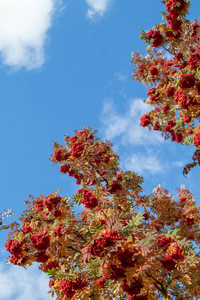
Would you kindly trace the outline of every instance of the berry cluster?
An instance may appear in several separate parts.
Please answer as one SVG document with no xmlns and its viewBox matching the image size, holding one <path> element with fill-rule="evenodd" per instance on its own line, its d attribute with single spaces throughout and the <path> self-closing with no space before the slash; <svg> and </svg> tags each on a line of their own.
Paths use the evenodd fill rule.
<svg viewBox="0 0 200 300">
<path fill-rule="evenodd" d="M 98 205 L 98 201 L 96 197 L 89 191 L 86 189 L 82 188 L 77 191 L 77 194 L 82 194 L 82 198 L 80 200 L 82 204 L 85 204 L 83 205 L 87 208 L 91 208 L 90 209 L 94 208 Z"/>
<path fill-rule="evenodd" d="M 74 281 L 70 281 L 69 279 L 63 280 L 62 279 L 59 283 L 59 287 L 64 295 L 68 298 L 70 299 L 75 295 L 76 291 L 76 290 L 80 290 L 87 286 L 87 283 L 83 282 L 81 278 L 76 278 L 76 280 Z"/>
<path fill-rule="evenodd" d="M 199 123 L 200 109 L 200 81 L 199 77 L 200 61 L 200 51 L 199 40 L 200 24 L 196 20 L 193 24 L 185 17 L 188 12 L 189 5 L 188 1 L 182 0 L 165 0 L 166 13 L 164 19 L 164 23 L 155 25 L 155 29 L 151 30 L 147 33 L 143 32 L 141 38 L 151 46 L 147 56 L 143 56 L 138 53 L 132 55 L 132 61 L 136 68 L 133 74 L 133 79 L 140 81 L 145 85 L 156 85 L 148 89 L 146 102 L 155 108 L 152 111 L 143 115 L 140 119 L 140 125 L 144 127 L 148 127 L 161 132 L 164 137 L 180 143 L 188 145 L 193 143 L 196 148 L 193 158 L 193 163 L 186 165 L 183 172 L 186 173 L 193 167 L 200 163 L 199 138 L 199 126 L 195 124 Z M 162 47 L 171 54 L 172 59 L 167 60 L 165 56 L 155 48 L 160 48 Z"/>
<path fill-rule="evenodd" d="M 167 254 L 163 256 L 164 260 L 162 261 L 162 265 L 167 271 L 171 271 L 177 268 L 176 267 L 177 262 L 184 260 L 183 250 L 177 245 L 174 245 L 170 253 Z"/>
<path fill-rule="evenodd" d="M 110 230 L 103 234 L 101 238 L 97 239 L 94 239 L 94 243 L 88 246 L 87 245 L 86 252 L 87 252 L 94 256 L 97 256 L 102 257 L 104 254 L 104 248 L 110 247 L 114 245 L 115 244 L 117 240 L 122 240 L 122 239 L 119 235 L 119 234 L 116 230 L 112 231 Z"/>
<path fill-rule="evenodd" d="M 53 197 L 55 196 L 48 195 L 47 197 L 41 198 L 36 198 L 35 203 L 35 209 L 36 213 L 41 212 L 44 216 L 48 216 L 51 212 L 55 217 L 59 217 L 61 215 L 61 211 L 59 208 L 60 203 L 61 199 L 61 197 L 59 196 Z"/>
<path fill-rule="evenodd" d="M 39 250 L 43 250 L 44 251 L 48 248 L 50 243 L 50 239 L 48 235 L 47 235 L 45 231 L 44 233 L 35 234 L 31 235 L 31 241 L 33 245 L 35 248 L 35 249 Z"/>
<path fill-rule="evenodd" d="M 114 290 L 110 288 L 111 284 L 118 286 L 120 294 L 127 294 L 128 300 L 147 300 L 148 296 L 152 298 L 157 297 L 158 291 L 158 282 L 167 283 L 169 271 L 172 278 L 174 273 L 183 275 L 181 267 L 185 266 L 194 275 L 194 265 L 198 273 L 198 258 L 192 258 L 192 267 L 190 251 L 194 248 L 193 244 L 199 241 L 198 230 L 199 208 L 195 205 L 192 194 L 183 187 L 179 190 L 178 197 L 179 201 L 175 201 L 168 191 L 163 189 L 159 186 L 153 190 L 153 195 L 147 196 L 140 195 L 142 178 L 133 172 L 123 172 L 119 170 L 117 156 L 112 151 L 108 143 L 99 142 L 89 130 L 83 130 L 67 140 L 68 149 L 58 146 L 59 151 L 55 151 L 53 157 L 54 163 L 57 157 L 63 166 L 68 165 L 68 175 L 72 171 L 79 176 L 82 175 L 82 186 L 72 200 L 77 204 L 84 203 L 84 208 L 81 214 L 74 216 L 73 204 L 69 198 L 58 196 L 56 192 L 47 196 L 40 196 L 31 202 L 27 201 L 28 208 L 21 217 L 22 226 L 13 227 L 5 248 L 11 253 L 9 261 L 14 264 L 26 267 L 37 261 L 42 271 L 51 275 L 53 279 L 49 281 L 50 291 L 57 294 L 57 300 L 81 298 L 88 298 L 88 291 L 98 291 L 98 295 L 104 299 L 117 296 Z M 108 163 L 104 162 L 106 157 L 102 156 L 100 161 L 93 161 L 97 157 L 96 150 L 97 142 L 99 147 L 103 144 L 108 148 L 103 154 L 107 155 L 108 149 L 112 156 Z M 71 153 L 72 144 L 84 144 L 84 156 L 73 157 Z M 167 236 L 166 231 L 173 231 L 177 226 L 180 230 L 177 234 L 173 232 L 173 238 Z M 171 135 L 173 130 L 173 123 L 169 121 L 167 130 Z M 149 92 L 150 97 L 156 92 L 153 87 Z M 173 93 L 173 89 L 168 89 L 169 96 Z M 185 289 L 185 282 L 181 280 L 181 284 Z M 90 187 L 91 182 L 95 183 L 95 187 Z M 195 142 L 198 143 L 198 134 Z M 186 295 L 184 289 L 182 294 Z"/>
<path fill-rule="evenodd" d="M 127 292 L 129 295 L 134 296 L 138 296 L 136 295 L 140 294 L 141 289 L 143 288 L 143 285 L 141 281 L 142 280 L 136 279 L 135 278 L 134 283 L 133 281 L 130 285 L 125 279 L 122 285 L 121 286 L 124 292 Z"/>
</svg>

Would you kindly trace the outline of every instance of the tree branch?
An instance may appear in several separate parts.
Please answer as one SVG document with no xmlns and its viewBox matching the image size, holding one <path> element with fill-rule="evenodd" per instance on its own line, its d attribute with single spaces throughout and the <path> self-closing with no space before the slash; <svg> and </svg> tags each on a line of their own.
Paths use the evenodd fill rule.
<svg viewBox="0 0 200 300">
<path fill-rule="evenodd" d="M 76 229 L 75 231 L 76 235 L 82 239 L 83 241 L 87 242 L 87 241 Z"/>
<path fill-rule="evenodd" d="M 70 239 L 69 240 L 73 242 L 78 242 L 78 243 L 82 242 L 83 243 L 84 242 L 85 244 L 85 241 L 81 241 Z"/>
<path fill-rule="evenodd" d="M 175 54 L 172 52 L 164 46 L 162 47 L 169 53 L 173 55 Z"/>
<path fill-rule="evenodd" d="M 180 275 L 176 277 L 171 279 L 167 284 L 168 287 L 172 281 L 176 279 L 180 278 Z"/>
<path fill-rule="evenodd" d="M 72 246 L 68 246 L 67 248 L 74 250 L 74 251 L 82 254 L 81 251 L 80 251 L 76 249 Z"/>
<path fill-rule="evenodd" d="M 167 292 L 162 284 L 163 283 L 161 283 L 153 276 L 147 273 L 147 275 L 155 280 L 157 282 L 154 283 L 157 289 L 166 297 L 168 297 L 169 296 Z"/>
<path fill-rule="evenodd" d="M 103 180 L 104 181 L 108 184 L 108 180 L 102 176 L 98 170 L 95 171 L 98 173 L 98 174 Z M 94 168 L 95 168 L 93 164 L 89 161 L 87 162 Z"/>
</svg>

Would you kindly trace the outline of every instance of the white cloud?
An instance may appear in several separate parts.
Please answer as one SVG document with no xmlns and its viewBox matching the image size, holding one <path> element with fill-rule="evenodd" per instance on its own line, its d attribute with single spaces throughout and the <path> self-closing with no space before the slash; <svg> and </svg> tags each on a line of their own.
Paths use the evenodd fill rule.
<svg viewBox="0 0 200 300">
<path fill-rule="evenodd" d="M 3 64 L 16 68 L 24 67 L 29 70 L 40 67 L 45 61 L 45 55 L 44 50 L 47 39 L 47 33 L 52 24 L 52 17 L 55 12 L 57 5 L 61 4 L 61 0 L 0 0 L 0 53 Z"/>
<path fill-rule="evenodd" d="M 140 174 L 145 174 L 146 172 L 146 171 L 152 174 L 156 174 L 161 172 L 163 171 L 163 167 L 161 161 L 155 156 L 146 155 L 138 154 L 133 154 L 129 159 L 125 160 L 124 167 L 129 170 L 131 169 L 139 173 Z"/>
<path fill-rule="evenodd" d="M 166 51 L 164 53 L 165 55 L 165 59 L 168 60 L 172 60 L 173 59 L 173 55 Z"/>
<path fill-rule="evenodd" d="M 117 72 L 116 75 L 118 79 L 118 80 L 122 81 L 126 81 L 127 78 L 128 77 L 120 72 Z"/>
<path fill-rule="evenodd" d="M 34 265 L 26 270 L 20 267 L 11 265 L 7 265 L 0 263 L 0 299 L 7 300 L 48 300 L 52 299 L 51 294 L 46 294 L 49 289 L 48 284 L 48 276 L 38 270 L 38 266 Z"/>
<path fill-rule="evenodd" d="M 89 8 L 87 12 L 87 17 L 91 19 L 94 19 L 96 17 L 102 17 L 104 15 L 108 8 L 111 2 L 111 0 L 86 0 L 86 1 L 89 6 Z"/>
<path fill-rule="evenodd" d="M 181 167 L 181 169 L 184 165 L 184 162 L 182 161 L 176 161 L 178 162 L 174 162 L 173 165 L 177 167 Z"/>
<path fill-rule="evenodd" d="M 105 128 L 104 132 L 107 139 L 113 139 L 119 136 L 121 140 L 120 143 L 125 144 L 144 145 L 148 146 L 149 145 L 154 145 L 162 142 L 163 140 L 160 133 L 153 131 L 149 132 L 147 128 L 143 129 L 140 125 L 140 117 L 149 110 L 149 105 L 145 104 L 141 99 L 137 98 L 131 100 L 130 104 L 124 114 L 121 114 L 116 110 L 115 105 L 112 99 L 105 99 L 101 118 L 104 124 Z"/>
<path fill-rule="evenodd" d="M 113 103 L 112 99 L 106 99 L 106 102 L 105 100 L 103 108 L 102 117 L 101 118 L 106 128 L 105 129 L 105 136 L 107 139 L 111 139 L 117 137 L 121 135 L 125 132 L 128 125 L 128 121 L 124 116 L 120 116 L 120 114 L 118 114 L 114 107 L 114 103 Z"/>
</svg>

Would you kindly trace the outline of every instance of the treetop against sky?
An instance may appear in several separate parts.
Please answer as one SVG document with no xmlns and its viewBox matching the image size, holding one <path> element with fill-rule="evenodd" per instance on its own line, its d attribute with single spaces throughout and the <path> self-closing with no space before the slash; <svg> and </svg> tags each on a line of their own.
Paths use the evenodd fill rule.
<svg viewBox="0 0 200 300">
<path fill-rule="evenodd" d="M 195 203 L 193 195 L 183 186 L 178 191 L 179 200 L 175 201 L 168 191 L 159 186 L 153 189 L 153 195 L 141 195 L 143 179 L 134 172 L 129 171 L 123 172 L 119 167 L 119 158 L 109 141 L 103 142 L 87 127 L 72 136 L 65 136 L 65 146 L 54 143 L 54 152 L 51 158 L 52 163 L 60 163 L 60 172 L 74 178 L 79 187 L 72 199 L 58 195 L 58 191 L 46 196 L 42 195 L 30 201 L 26 201 L 27 209 L 20 218 L 22 225 L 12 224 L 10 234 L 5 246 L 10 253 L 9 262 L 22 267 L 30 266 L 35 262 L 41 263 L 39 268 L 50 276 L 49 287 L 52 294 L 56 293 L 58 299 L 122 299 L 180 299 L 198 299 L 200 291 L 198 287 L 200 278 L 199 269 L 200 258 L 197 249 L 199 245 L 199 229 L 200 208 Z M 84 205 L 81 214 L 75 215 L 74 205 Z"/>
<path fill-rule="evenodd" d="M 198 243 L 197 231 L 199 214 L 192 193 L 199 204 L 198 176 L 199 118 L 198 35 L 198 20 L 193 23 L 185 19 L 194 20 L 199 17 L 195 14 L 200 7 L 198 1 L 192 1 L 188 16 L 188 1 L 173 2 L 143 1 L 136 4 L 129 0 L 124 3 L 103 0 L 67 2 L 46 0 L 42 3 L 38 1 L 15 1 L 9 0 L 1 3 L 0 48 L 1 56 L 2 108 L 1 112 L 2 142 L 0 149 L 2 161 L 2 200 L 2 210 L 12 207 L 15 216 L 8 219 L 15 221 L 24 209 L 23 201 L 29 193 L 35 195 L 38 209 L 34 214 L 30 227 L 25 223 L 14 232 L 14 242 L 7 243 L 7 250 L 11 251 L 13 263 L 24 265 L 37 261 L 40 245 L 44 239 L 47 261 L 41 264 L 45 273 L 49 264 L 56 268 L 61 267 L 60 261 L 52 260 L 54 245 L 53 236 L 48 240 L 49 233 L 55 229 L 55 244 L 62 238 L 69 225 L 58 223 L 66 219 L 64 207 L 68 199 L 53 193 L 61 187 L 60 195 L 75 195 L 75 201 L 80 207 L 74 206 L 75 214 L 80 213 L 84 207 L 87 212 L 82 221 L 87 226 L 91 215 L 91 234 L 97 234 L 94 245 L 111 242 L 111 230 L 113 244 L 118 240 L 121 255 L 116 253 L 110 267 L 102 272 L 107 283 L 113 281 L 121 285 L 121 292 L 131 293 L 130 287 L 125 284 L 122 269 L 120 278 L 110 274 L 123 263 L 127 274 L 127 267 L 123 255 L 127 256 L 126 250 L 136 267 L 130 271 L 132 277 L 140 262 L 151 261 L 158 250 L 163 259 L 157 261 L 167 282 L 169 273 L 180 275 L 179 267 L 188 271 L 192 245 L 182 242 L 182 238 L 191 239 Z M 38 296 L 29 279 L 32 267 L 26 273 L 17 266 L 4 265 L 3 258 L 7 257 L 4 246 L 6 238 L 6 233 L 2 231 L 2 261 L 0 270 L 2 299 L 50 299 L 45 293 L 48 289 L 48 278 L 34 269 L 38 275 L 35 281 L 41 291 Z M 127 187 L 131 180 L 139 180 L 138 210 L 141 214 L 138 220 L 136 239 L 139 243 L 127 239 L 127 226 L 121 221 L 137 222 L 133 216 L 126 216 L 131 206 L 120 203 L 121 209 L 117 209 L 121 233 L 115 231 L 102 213 L 112 214 L 112 209 L 122 197 L 133 197 Z M 66 130 L 72 137 L 75 128 L 80 129 L 87 125 L 97 129 L 103 144 L 96 145 L 92 140 L 68 143 L 71 155 L 63 162 L 66 151 L 62 141 Z M 146 275 L 138 279 L 138 289 L 143 297 L 147 297 L 146 288 L 152 284 L 153 277 L 158 275 L 156 270 L 149 267 Z M 82 152 L 86 155 L 86 148 L 92 155 L 99 154 L 90 167 L 96 169 L 90 174 L 85 164 L 80 163 Z M 50 162 L 47 158 L 52 155 L 51 140 L 57 140 L 53 160 L 62 162 L 60 176 L 56 167 L 49 169 Z M 97 264 L 103 257 L 107 259 L 108 249 L 99 252 L 89 244 L 85 255 L 96 256 Z M 56 279 L 54 284 L 60 287 L 59 298 L 68 284 L 73 294 L 80 282 L 75 280 L 71 287 L 69 282 Z M 177 217 L 177 221 L 164 216 L 166 201 L 176 206 Z M 148 229 L 152 233 L 147 255 L 140 245 L 143 241 L 143 233 Z M 116 157 L 110 145 L 103 142 L 106 138 L 111 139 L 120 158 L 118 174 L 114 166 Z M 181 230 L 172 236 L 165 235 L 167 226 L 173 231 L 178 223 Z M 27 287 L 16 283 L 14 276 L 19 271 Z M 155 284 L 154 297 L 156 292 L 162 295 L 166 292 L 165 286 Z M 36 218 L 44 218 L 44 232 L 40 232 Z M 188 290 L 186 274 L 181 280 L 183 286 L 174 288 Z M 186 188 L 181 187 L 178 197 L 173 199 L 167 190 L 176 194 L 181 184 L 185 184 Z M 153 212 L 152 201 L 160 202 L 160 210 Z M 115 205 L 102 209 L 106 198 Z M 83 282 L 83 290 L 87 298 L 89 286 Z M 133 71 L 133 78 L 150 87 L 145 88 L 142 84 L 132 80 L 131 75 Z M 199 276 L 192 269 L 192 281 Z M 64 260 L 62 270 L 56 271 L 62 275 L 66 263 Z M 39 285 L 39 278 L 42 282 L 46 280 L 46 287 Z M 103 170 L 108 168 L 107 175 L 99 175 Z M 153 188 L 159 185 L 163 187 L 152 193 Z M 142 37 L 146 45 L 138 38 L 143 28 Z M 74 249 L 68 248 L 69 253 L 73 258 Z M 154 199 L 162 194 L 163 202 Z M 53 227 L 49 228 L 48 219 L 50 217 Z M 171 267 L 166 268 L 165 260 L 169 262 Z M 74 218 L 70 216 L 74 225 L 78 226 Z M 189 227 L 191 237 L 185 235 Z M 86 248 L 76 243 L 77 249 Z M 75 240 L 74 232 L 70 232 L 71 238 Z M 98 160 L 100 165 L 103 169 L 98 171 Z M 142 188 L 140 175 L 144 177 Z M 26 243 L 30 244 L 32 248 L 26 248 Z M 142 129 L 141 125 L 153 130 Z M 81 187 L 77 193 L 79 184 L 86 185 Z M 139 174 L 129 173 L 131 169 Z M 79 261 L 78 251 L 75 260 Z M 41 194 L 50 196 L 36 197 Z M 166 9 L 166 14 L 159 13 Z M 92 273 L 94 266 L 89 266 Z M 10 291 L 4 288 L 9 285 Z M 193 264 L 197 264 L 194 257 Z M 100 204 L 101 209 L 96 211 Z"/>
</svg>

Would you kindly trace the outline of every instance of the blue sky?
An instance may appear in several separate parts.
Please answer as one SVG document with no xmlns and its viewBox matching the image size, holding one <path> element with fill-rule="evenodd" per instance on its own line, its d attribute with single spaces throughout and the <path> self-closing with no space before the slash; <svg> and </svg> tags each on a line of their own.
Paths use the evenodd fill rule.
<svg viewBox="0 0 200 300">
<path fill-rule="evenodd" d="M 151 193 L 152 189 L 159 184 L 176 195 L 176 188 L 184 184 L 195 196 L 196 201 L 200 205 L 199 176 L 199 168 L 193 169 L 185 179 L 182 174 L 183 165 L 189 162 L 194 150 L 193 146 L 187 147 L 163 140 L 160 134 L 139 127 L 139 117 L 150 109 L 142 101 L 146 96 L 147 88 L 132 80 L 131 52 L 138 50 L 145 54 L 145 47 L 139 37 L 141 30 L 150 30 L 157 22 L 161 22 L 161 11 L 164 7 L 159 0 L 126 1 L 108 0 L 50 0 L 0 0 L 0 67 L 1 97 L 0 126 L 1 130 L 0 155 L 1 200 L 0 211 L 11 207 L 14 213 L 12 220 L 16 220 L 25 207 L 23 202 L 29 193 L 35 196 L 51 193 L 61 187 L 61 194 L 69 196 L 77 190 L 74 180 L 60 174 L 57 166 L 52 167 L 48 159 L 52 153 L 52 140 L 62 143 L 65 134 L 73 135 L 75 129 L 79 130 L 86 125 L 98 130 L 98 136 L 102 139 L 109 138 L 115 144 L 115 148 L 120 156 L 122 169 L 130 169 L 138 172 L 145 180 L 144 187 L 147 193 Z M 45 293 L 48 289 L 48 277 L 37 271 L 37 266 L 23 271 L 18 267 L 4 264 L 7 254 L 3 248 L 7 234 L 1 233 L 0 256 L 0 299 L 9 300 L 42 300 L 51 299 L 51 296 Z M 192 0 L 189 19 L 199 19 L 200 0 Z M 34 292 L 37 284 L 38 292 Z"/>
</svg>

